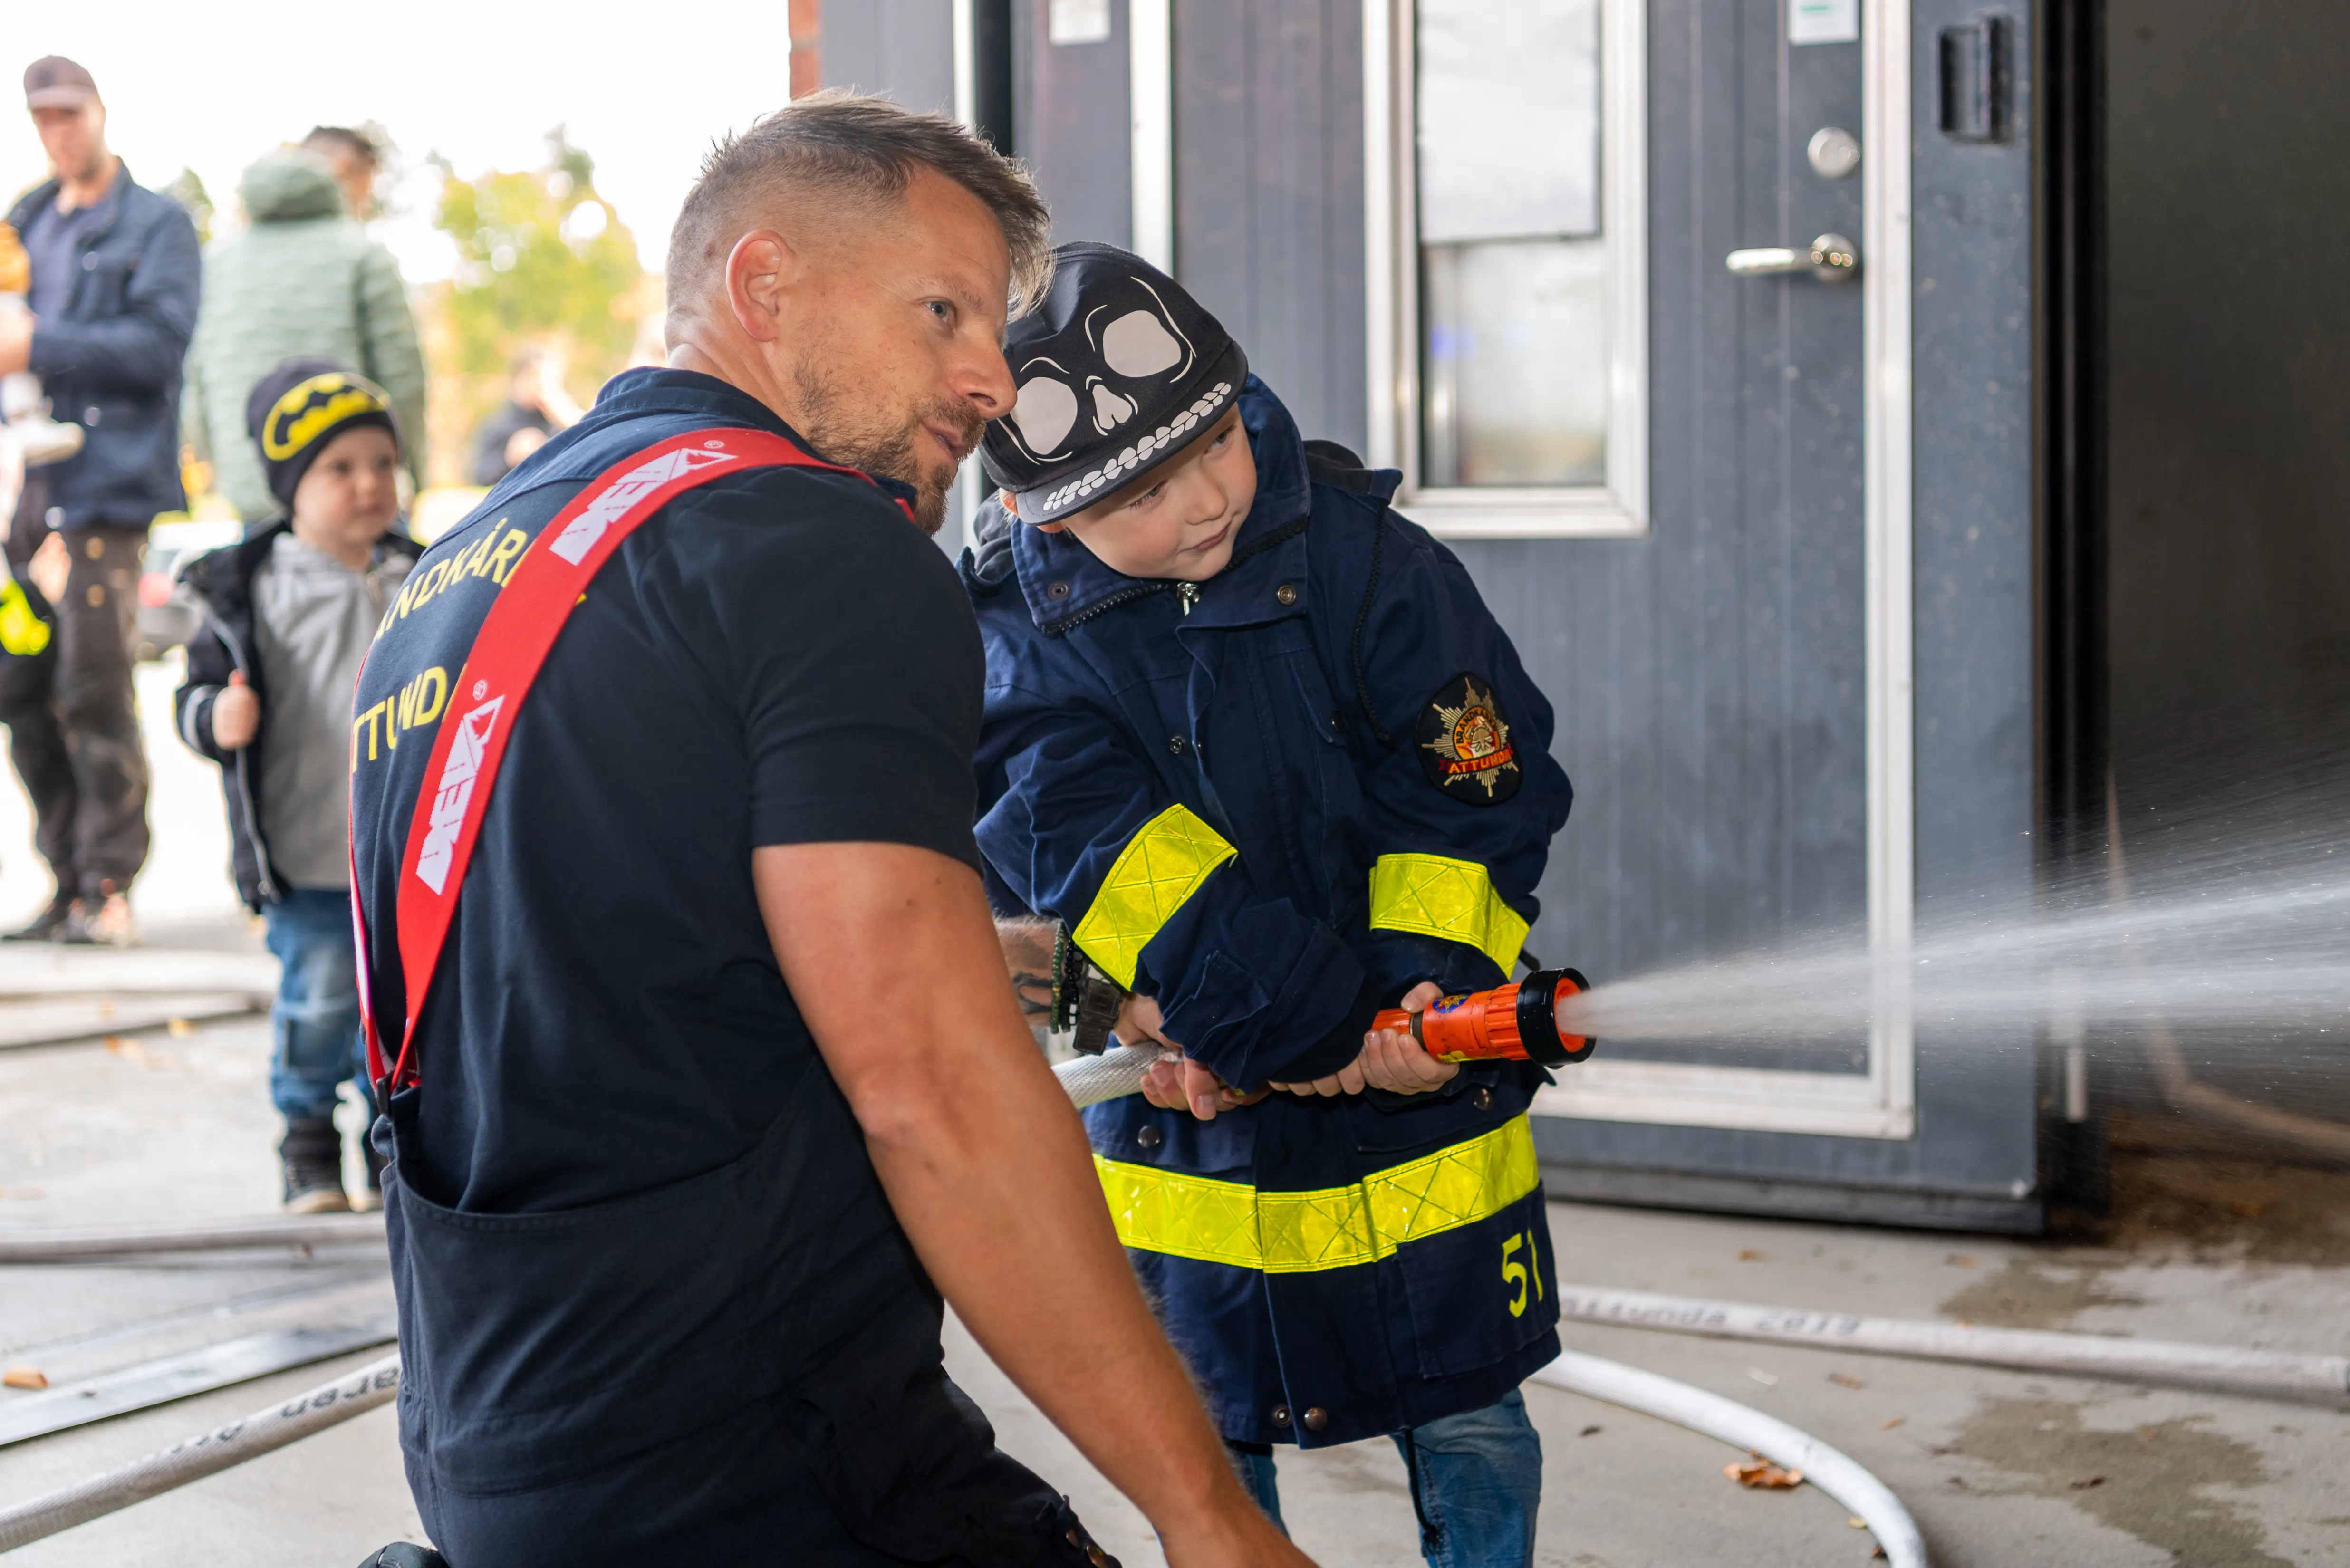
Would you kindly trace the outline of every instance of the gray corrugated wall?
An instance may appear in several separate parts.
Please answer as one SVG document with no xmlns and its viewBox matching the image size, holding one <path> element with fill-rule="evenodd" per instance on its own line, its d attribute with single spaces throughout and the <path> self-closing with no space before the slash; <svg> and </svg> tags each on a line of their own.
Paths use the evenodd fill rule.
<svg viewBox="0 0 2350 1568">
<path fill-rule="evenodd" d="M 1055 242 L 1090 240 L 1123 245 L 1131 244 L 1132 220 L 1130 127 L 1128 101 L 1129 48 L 1126 0 L 1110 0 L 1111 36 L 1102 42 L 1055 45 L 1048 41 L 1049 0 L 1011 0 L 1014 151 L 1028 166 L 1053 211 Z"/>
<path fill-rule="evenodd" d="M 1253 369 L 1283 396 L 1306 434 L 1337 440 L 1360 452 L 1366 440 L 1361 0 L 1183 0 L 1174 7 L 1177 276 L 1245 345 Z"/>
<path fill-rule="evenodd" d="M 824 85 L 850 87 L 888 95 L 910 109 L 954 112 L 952 19 L 954 0 L 832 0 L 822 7 L 820 60 Z"/>
</svg>

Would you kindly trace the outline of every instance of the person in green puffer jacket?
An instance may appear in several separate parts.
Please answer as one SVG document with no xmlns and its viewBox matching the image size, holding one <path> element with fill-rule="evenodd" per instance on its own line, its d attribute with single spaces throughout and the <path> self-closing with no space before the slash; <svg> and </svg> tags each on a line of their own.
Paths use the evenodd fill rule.
<svg viewBox="0 0 2350 1568">
<path fill-rule="evenodd" d="M 353 366 L 390 394 L 404 437 L 407 467 L 420 485 L 426 384 L 421 349 L 398 265 L 389 250 L 367 237 L 323 157 L 291 148 L 256 161 L 242 177 L 241 194 L 250 226 L 245 232 L 213 242 L 203 252 L 203 300 L 185 369 L 183 437 L 213 465 L 220 491 L 249 524 L 276 511 L 255 444 L 245 439 L 245 399 L 261 378 L 287 358 L 315 355 Z"/>
</svg>

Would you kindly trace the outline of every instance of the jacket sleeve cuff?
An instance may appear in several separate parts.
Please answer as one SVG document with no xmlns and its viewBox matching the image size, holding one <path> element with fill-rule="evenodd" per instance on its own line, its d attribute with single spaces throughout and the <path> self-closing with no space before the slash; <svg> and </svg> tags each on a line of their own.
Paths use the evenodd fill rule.
<svg viewBox="0 0 2350 1568">
<path fill-rule="evenodd" d="M 1387 1002 L 1380 981 L 1367 977 L 1343 1016 L 1326 1033 L 1288 1057 L 1279 1067 L 1267 1073 L 1267 1081 L 1303 1083 L 1327 1076 L 1339 1071 L 1360 1055 L 1365 1036 L 1375 1015 Z"/>
<path fill-rule="evenodd" d="M 183 742 L 200 754 L 217 760 L 219 753 L 212 740 L 211 713 L 219 688 L 207 686 L 190 691 L 180 708 L 179 729 Z"/>
</svg>

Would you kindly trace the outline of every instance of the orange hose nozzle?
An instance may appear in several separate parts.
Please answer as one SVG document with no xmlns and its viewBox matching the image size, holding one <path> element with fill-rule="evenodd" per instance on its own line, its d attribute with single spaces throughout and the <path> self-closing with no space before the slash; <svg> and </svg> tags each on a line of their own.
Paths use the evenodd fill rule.
<svg viewBox="0 0 2350 1568">
<path fill-rule="evenodd" d="M 1556 1021 L 1559 1002 L 1589 990 L 1588 981 L 1575 969 L 1537 971 L 1523 981 L 1482 992 L 1444 996 L 1417 1014 L 1397 1008 L 1383 1010 L 1373 1019 L 1373 1029 L 1409 1032 L 1432 1057 L 1452 1063 L 1483 1060 L 1529 1060 L 1549 1067 L 1585 1060 L 1596 1046 L 1595 1038 L 1564 1033 Z"/>
</svg>

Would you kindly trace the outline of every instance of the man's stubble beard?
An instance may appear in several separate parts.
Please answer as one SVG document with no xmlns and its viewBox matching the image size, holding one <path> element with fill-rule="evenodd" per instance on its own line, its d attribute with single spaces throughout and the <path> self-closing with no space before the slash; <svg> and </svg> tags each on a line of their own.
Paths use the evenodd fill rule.
<svg viewBox="0 0 2350 1568">
<path fill-rule="evenodd" d="M 934 400 L 922 402 L 892 427 L 883 412 L 854 410 L 826 363 L 825 344 L 813 344 L 795 359 L 791 371 L 800 404 L 802 433 L 827 459 L 850 465 L 874 475 L 899 481 L 914 488 L 913 518 L 927 535 L 936 535 L 944 523 L 946 493 L 954 481 L 954 469 L 936 479 L 916 455 L 930 436 L 924 426 L 934 423 L 956 431 L 965 452 L 976 446 L 984 419 L 967 404 Z"/>
</svg>

